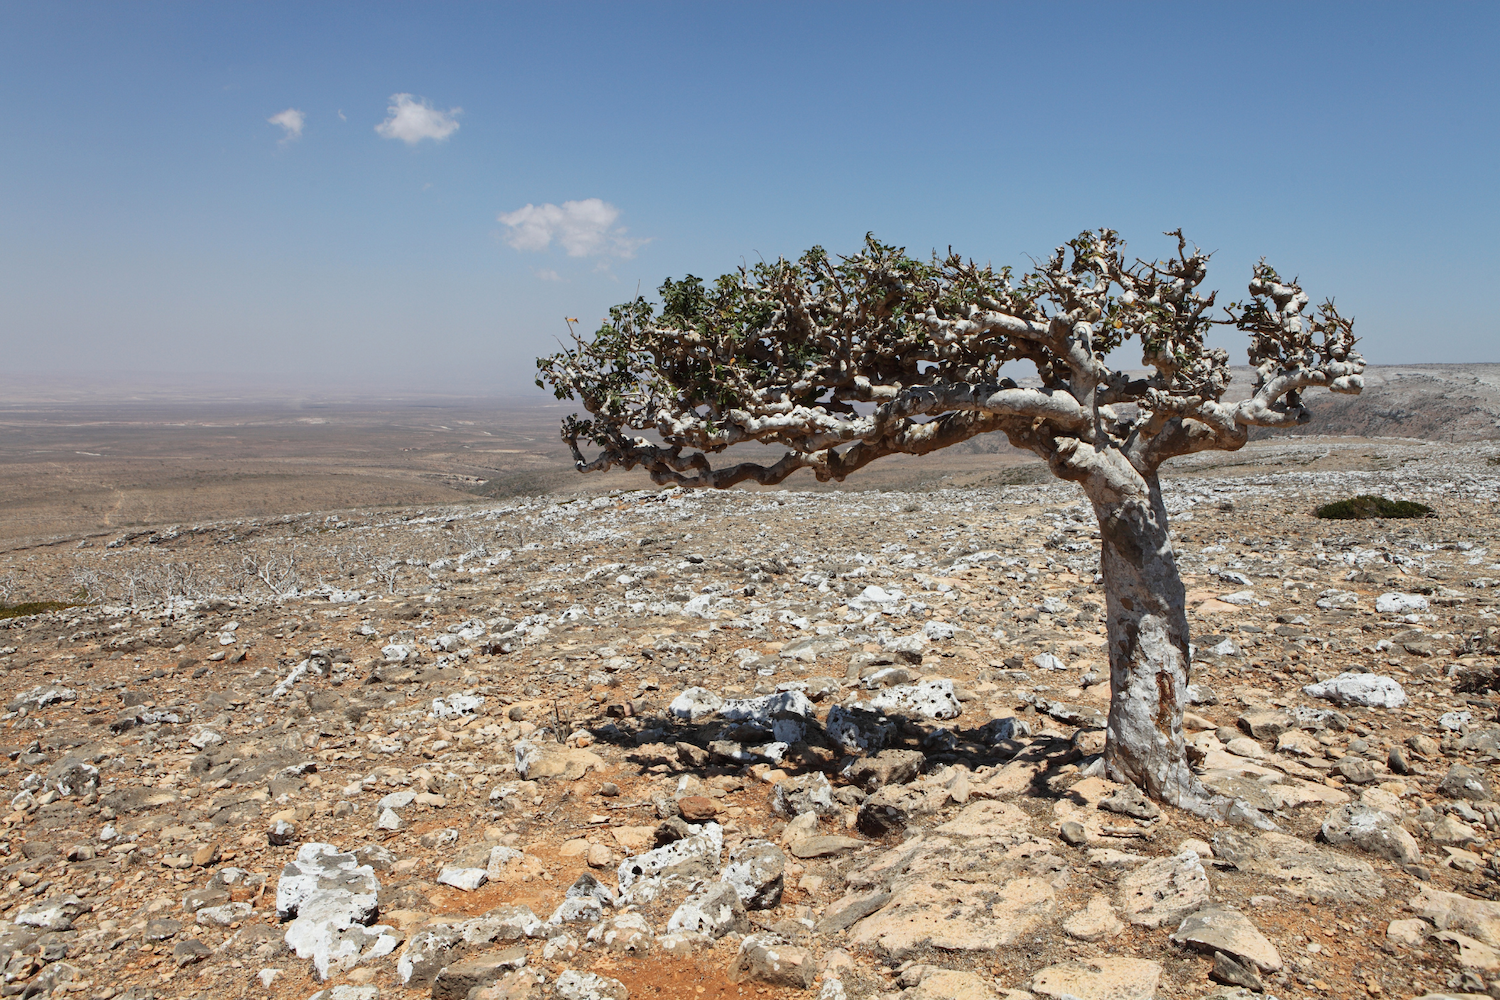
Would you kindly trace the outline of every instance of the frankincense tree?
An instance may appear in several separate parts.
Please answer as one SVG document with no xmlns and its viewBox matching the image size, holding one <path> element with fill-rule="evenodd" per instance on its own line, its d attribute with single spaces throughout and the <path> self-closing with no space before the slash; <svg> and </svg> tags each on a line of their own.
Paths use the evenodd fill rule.
<svg viewBox="0 0 1500 1000">
<path fill-rule="evenodd" d="M 1104 757 L 1110 777 L 1134 783 L 1154 798 L 1199 812 L 1222 813 L 1229 804 L 1209 798 L 1188 767 L 1181 728 L 1189 659 L 1185 597 L 1171 542 L 1158 474 L 1165 460 L 1197 451 L 1241 448 L 1251 427 L 1289 427 L 1310 419 L 1301 395 L 1313 387 L 1358 394 L 1363 367 L 1349 321 L 1327 301 L 1310 315 L 1304 291 L 1263 262 L 1254 267 L 1247 299 L 1214 318 L 1215 294 L 1201 292 L 1209 258 L 1176 232 L 1177 255 L 1160 261 L 1126 260 L 1124 243 L 1114 231 L 1085 232 L 1020 277 L 952 255 L 923 262 L 869 237 L 862 252 L 839 258 L 815 247 L 800 258 L 742 267 L 708 285 L 693 276 L 661 285 L 659 309 L 641 297 L 616 307 L 591 339 L 575 335 L 573 347 L 538 362 L 540 378 L 561 399 L 577 399 L 590 416 L 567 418 L 562 429 L 580 471 L 642 467 L 659 483 L 725 488 L 747 480 L 773 485 L 806 467 L 821 481 L 840 480 L 883 455 L 926 453 L 993 430 L 1044 459 L 1056 476 L 1081 484 L 1100 524 L 1112 691 Z M 1230 379 L 1227 354 L 1204 343 L 1213 323 L 1231 324 L 1248 334 L 1255 380 L 1248 399 L 1223 402 Z M 786 449 L 778 461 L 714 464 L 711 457 L 746 442 Z M 1106 358 L 1132 339 L 1140 344 L 1144 374 L 1112 369 Z M 1001 372 L 1015 361 L 1034 367 L 1039 384 L 1024 386 Z"/>
</svg>

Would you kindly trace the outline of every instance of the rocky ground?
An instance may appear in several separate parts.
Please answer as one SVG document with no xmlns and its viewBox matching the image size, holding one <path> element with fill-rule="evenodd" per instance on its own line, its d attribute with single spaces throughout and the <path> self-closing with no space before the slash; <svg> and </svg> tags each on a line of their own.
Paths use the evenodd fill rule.
<svg viewBox="0 0 1500 1000">
<path fill-rule="evenodd" d="M 1092 514 L 1067 483 L 904 493 L 634 491 L 564 502 L 543 498 L 456 509 L 308 516 L 181 526 L 9 552 L 0 568 L 32 596 L 86 588 L 106 601 L 0 621 L 5 704 L 1 996 L 68 995 L 101 1000 L 233 995 L 347 1000 L 650 997 L 1160 998 L 1500 995 L 1500 809 L 1491 792 L 1500 760 L 1497 502 L 1500 471 L 1477 445 L 1372 472 L 1281 472 L 1234 477 L 1188 461 L 1168 488 L 1197 650 L 1188 738 L 1204 785 L 1241 802 L 1232 826 L 1157 807 L 1103 777 L 1099 754 L 1109 694 Z M 1363 491 L 1425 501 L 1441 516 L 1420 521 L 1326 522 L 1308 516 L 1316 504 Z"/>
</svg>

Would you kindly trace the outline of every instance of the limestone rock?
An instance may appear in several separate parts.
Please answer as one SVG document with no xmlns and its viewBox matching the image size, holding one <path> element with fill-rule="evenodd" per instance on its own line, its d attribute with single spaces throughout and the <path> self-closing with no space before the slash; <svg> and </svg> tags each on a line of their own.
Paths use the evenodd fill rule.
<svg viewBox="0 0 1500 1000">
<path fill-rule="evenodd" d="M 841 814 L 842 810 L 834 801 L 832 787 L 826 775 L 819 770 L 808 774 L 777 782 L 773 788 L 771 800 L 772 813 L 789 819 L 810 812 L 822 816 L 833 816 Z"/>
<path fill-rule="evenodd" d="M 1454 930 L 1476 939 L 1492 947 L 1500 948 L 1500 903 L 1470 898 L 1462 895 L 1428 888 L 1423 890 L 1407 904 L 1416 915 L 1430 921 L 1440 930 Z"/>
<path fill-rule="evenodd" d="M 1414 918 L 1389 921 L 1385 937 L 1392 943 L 1406 947 L 1420 947 L 1434 928 L 1426 921 Z"/>
<path fill-rule="evenodd" d="M 592 973 L 568 969 L 563 971 L 558 977 L 555 983 L 555 990 L 560 1000 L 628 1000 L 629 993 L 626 987 L 619 981 Z"/>
<path fill-rule="evenodd" d="M 610 952 L 641 957 L 652 951 L 654 936 L 651 927 L 644 917 L 637 913 L 623 913 L 603 921 L 589 930 L 587 937 L 589 941 L 601 944 Z"/>
<path fill-rule="evenodd" d="M 1434 844 L 1457 846 L 1476 843 L 1482 839 L 1473 828 L 1449 815 L 1445 815 L 1437 820 L 1428 835 Z"/>
<path fill-rule="evenodd" d="M 1063 930 L 1071 937 L 1088 942 L 1099 941 L 1116 936 L 1124 930 L 1125 925 L 1116 915 L 1107 898 L 1101 895 L 1092 896 L 1084 909 L 1069 916 L 1062 923 Z"/>
<path fill-rule="evenodd" d="M 1282 959 L 1274 945 L 1264 936 L 1244 914 L 1236 910 L 1207 906 L 1188 916 L 1171 936 L 1171 940 L 1207 952 L 1223 952 L 1242 962 L 1247 962 L 1264 972 L 1275 972 L 1282 967 Z"/>
<path fill-rule="evenodd" d="M 1001 886 L 955 882 L 932 883 L 913 882 L 896 887 L 884 907 L 851 928 L 851 943 L 863 946 L 876 946 L 893 959 L 902 959 L 928 946 L 951 951 L 987 951 L 1011 945 L 1049 920 L 1055 909 L 1055 892 L 1049 880 L 1021 876 Z"/>
<path fill-rule="evenodd" d="M 858 759 L 845 769 L 845 777 L 870 793 L 883 786 L 893 784 L 904 784 L 919 776 L 926 756 L 917 751 L 903 750 L 884 750 L 872 757 Z"/>
<path fill-rule="evenodd" d="M 722 827 L 716 823 L 706 823 L 698 827 L 691 827 L 691 835 L 627 859 L 618 868 L 618 884 L 622 893 L 641 880 L 655 878 L 671 868 L 701 860 L 718 870 L 723 842 Z"/>
<path fill-rule="evenodd" d="M 878 751 L 887 745 L 896 735 L 897 727 L 881 713 L 858 705 L 851 706 L 835 705 L 830 708 L 824 727 L 829 738 L 837 744 L 852 752 L 870 753 Z"/>
<path fill-rule="evenodd" d="M 566 780 L 575 780 L 592 770 L 603 770 L 607 766 L 602 758 L 588 750 L 551 743 L 541 743 L 522 740 L 514 745 L 516 771 L 524 780 L 537 780 L 555 778 Z"/>
<path fill-rule="evenodd" d="M 1439 792 L 1451 798 L 1487 802 L 1493 798 L 1492 789 L 1482 773 L 1477 769 L 1456 763 L 1451 765 L 1447 774 L 1439 786 Z"/>
<path fill-rule="evenodd" d="M 14 917 L 14 923 L 21 926 L 35 927 L 45 931 L 64 932 L 72 929 L 74 920 L 92 908 L 74 895 L 69 894 L 47 899 L 25 907 Z"/>
<path fill-rule="evenodd" d="M 1057 1000 L 1139 1000 L 1154 1000 L 1162 969 L 1158 963 L 1119 956 L 1087 963 L 1071 962 L 1050 966 L 1033 975 L 1031 989 L 1037 996 Z"/>
<path fill-rule="evenodd" d="M 1430 606 L 1428 601 L 1423 595 L 1395 592 L 1389 592 L 1378 596 L 1376 602 L 1376 611 L 1383 614 L 1404 614 L 1427 611 Z"/>
<path fill-rule="evenodd" d="M 1119 909 L 1129 923 L 1150 928 L 1176 923 L 1208 901 L 1210 884 L 1198 855 L 1188 850 L 1173 857 L 1154 859 L 1120 879 Z"/>
<path fill-rule="evenodd" d="M 915 988 L 903 994 L 904 1000 L 994 1000 L 995 993 L 990 980 L 972 972 L 945 970 L 937 970 L 926 975 Z"/>
<path fill-rule="evenodd" d="M 375 918 L 379 885 L 370 866 L 359 865 L 354 854 L 342 853 L 329 844 L 305 843 L 293 861 L 286 865 L 278 882 L 276 901 L 278 917 L 291 920 L 285 934 L 285 942 L 300 958 L 311 959 L 320 977 L 325 979 L 364 960 L 392 953 L 398 941 L 387 925 L 366 926 Z"/>
<path fill-rule="evenodd" d="M 1328 814 L 1322 825 L 1322 838 L 1332 845 L 1350 845 L 1362 850 L 1401 864 L 1413 863 L 1420 858 L 1420 850 L 1414 838 L 1388 813 L 1362 803 L 1349 803 L 1337 808 Z"/>
<path fill-rule="evenodd" d="M 1237 831 L 1223 831 L 1213 837 L 1214 857 L 1233 865 L 1242 872 L 1274 879 L 1280 884 L 1280 892 L 1316 903 L 1353 903 L 1382 898 L 1385 894 L 1383 882 L 1369 862 L 1297 838 L 1278 833 L 1262 833 L 1251 837 Z"/>
<path fill-rule="evenodd" d="M 433 1000 L 464 1000 L 470 995 L 470 991 L 492 984 L 507 973 L 525 965 L 527 959 L 525 946 L 512 946 L 507 948 L 470 957 L 442 968 L 437 974 L 432 986 L 431 993 Z"/>
<path fill-rule="evenodd" d="M 702 934 L 713 939 L 718 939 L 731 932 L 742 934 L 748 933 L 751 927 L 743 902 L 735 887 L 727 882 L 719 881 L 690 897 L 678 907 L 669 920 L 666 928 L 668 932 L 689 932 Z"/>
<path fill-rule="evenodd" d="M 736 849 L 722 873 L 723 880 L 734 887 L 746 909 L 755 910 L 772 909 L 779 905 L 784 888 L 785 856 L 781 849 L 767 841 L 751 841 Z"/>
<path fill-rule="evenodd" d="M 1399 708 L 1407 703 L 1407 696 L 1399 683 L 1390 677 L 1371 673 L 1345 672 L 1329 680 L 1304 686 L 1302 691 L 1310 697 L 1326 699 L 1341 705 L 1352 705 L 1381 708 Z"/>
<path fill-rule="evenodd" d="M 448 885 L 466 892 L 475 890 L 486 881 L 488 877 L 486 869 L 479 868 L 444 867 L 435 880 L 440 884 Z"/>
<path fill-rule="evenodd" d="M 733 982 L 758 981 L 771 985 L 805 989 L 811 986 L 816 975 L 816 961 L 807 949 L 788 944 L 772 932 L 748 935 L 742 942 L 735 960 L 728 970 L 728 977 Z"/>
<path fill-rule="evenodd" d="M 1457 946 L 1459 964 L 1465 968 L 1488 972 L 1500 971 L 1500 950 L 1455 931 L 1447 930 L 1435 933 L 1432 938 Z"/>
<path fill-rule="evenodd" d="M 784 743 L 800 742 L 805 738 L 807 722 L 815 716 L 815 709 L 808 697 L 798 690 L 790 690 L 748 699 L 731 699 L 722 702 L 717 714 L 723 718 L 762 730 L 770 735 L 773 740 Z"/>
<path fill-rule="evenodd" d="M 929 719 L 946 720 L 956 718 L 961 714 L 961 706 L 956 696 L 953 683 L 950 679 L 935 679 L 920 682 L 914 685 L 901 685 L 889 688 L 877 694 L 861 707 L 876 712 L 914 716 Z"/>
</svg>

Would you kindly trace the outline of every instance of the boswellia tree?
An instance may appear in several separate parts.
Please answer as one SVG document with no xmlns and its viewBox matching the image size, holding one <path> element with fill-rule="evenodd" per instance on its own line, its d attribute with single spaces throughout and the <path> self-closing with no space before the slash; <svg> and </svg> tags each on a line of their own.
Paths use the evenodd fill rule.
<svg viewBox="0 0 1500 1000">
<path fill-rule="evenodd" d="M 1189 669 L 1189 629 L 1158 474 L 1165 460 L 1202 450 L 1241 448 L 1251 427 L 1290 427 L 1309 420 L 1301 395 L 1313 387 L 1358 394 L 1363 382 L 1351 324 L 1328 301 L 1308 315 L 1308 295 L 1263 262 L 1254 267 L 1247 299 L 1214 318 L 1215 293 L 1201 293 L 1209 258 L 1175 232 L 1177 256 L 1154 262 L 1128 261 L 1115 231 L 1085 232 L 1016 280 L 1010 269 L 976 265 L 955 255 L 923 261 L 868 237 L 861 253 L 838 258 L 816 247 L 799 258 L 743 267 L 709 285 L 693 277 L 663 283 L 659 310 L 642 298 L 617 306 L 592 338 L 539 362 L 539 384 L 580 403 L 590 416 L 566 418 L 562 429 L 580 471 L 642 467 L 659 483 L 724 488 L 746 481 L 775 485 L 805 467 L 821 481 L 840 480 L 883 455 L 927 453 L 993 430 L 1046 460 L 1055 476 L 1077 482 L 1092 503 L 1100 526 L 1112 693 L 1104 753 L 1109 776 L 1134 783 L 1155 799 L 1206 814 L 1224 815 L 1233 804 L 1209 797 L 1188 767 L 1181 724 Z M 1234 325 L 1248 334 L 1255 379 L 1249 398 L 1223 403 L 1230 377 L 1226 352 L 1204 345 L 1213 323 Z M 712 462 L 709 457 L 747 442 L 787 449 L 774 464 Z M 1111 369 L 1105 358 L 1132 339 L 1139 342 L 1145 374 Z M 1024 386 L 1001 374 L 1014 361 L 1033 365 L 1040 384 Z"/>
</svg>

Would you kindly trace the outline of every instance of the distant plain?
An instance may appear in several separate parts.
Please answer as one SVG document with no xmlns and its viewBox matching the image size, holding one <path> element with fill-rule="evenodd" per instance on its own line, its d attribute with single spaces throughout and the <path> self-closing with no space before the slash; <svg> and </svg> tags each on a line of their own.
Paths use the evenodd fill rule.
<svg viewBox="0 0 1500 1000">
<path fill-rule="evenodd" d="M 578 476 L 556 428 L 569 408 L 540 392 L 509 398 L 452 397 L 417 393 L 354 394 L 151 382 L 147 388 L 124 381 L 55 389 L 48 382 L 11 376 L 0 381 L 0 551 L 49 540 L 103 535 L 126 528 L 298 513 L 477 502 L 521 494 L 594 492 L 651 485 L 639 471 Z M 1308 397 L 1317 419 L 1298 433 L 1348 439 L 1397 437 L 1442 442 L 1500 440 L 1500 364 L 1371 367 L 1362 397 L 1332 397 L 1318 390 Z M 885 458 L 839 486 L 818 484 L 807 471 L 792 476 L 781 489 L 924 489 L 1027 482 L 1048 477 L 1042 463 L 992 435 L 930 456 Z M 1187 464 L 1195 474 L 1238 474 L 1284 461 L 1255 443 L 1236 455 L 1199 456 Z M 1344 447 L 1297 465 L 1309 468 L 1379 466 L 1381 458 Z M 1230 396 L 1248 382 L 1249 370 L 1239 368 Z"/>
</svg>

